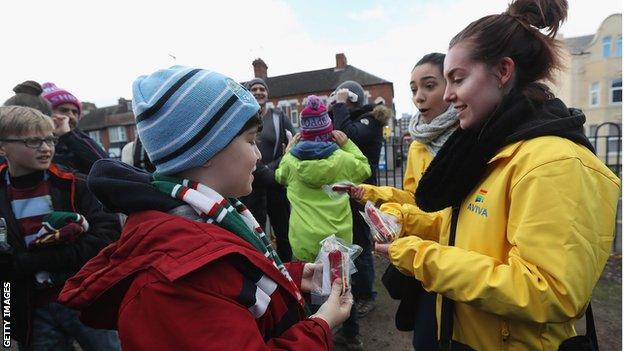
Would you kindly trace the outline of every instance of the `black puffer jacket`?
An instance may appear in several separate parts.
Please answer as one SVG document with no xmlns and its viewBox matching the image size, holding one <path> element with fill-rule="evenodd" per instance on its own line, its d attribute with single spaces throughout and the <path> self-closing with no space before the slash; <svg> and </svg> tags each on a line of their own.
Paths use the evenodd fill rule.
<svg viewBox="0 0 624 351">
<path fill-rule="evenodd" d="M 342 103 L 337 103 L 333 105 L 330 114 L 334 124 L 334 129 L 342 131 L 353 141 L 368 159 L 372 174 L 364 183 L 372 184 L 376 184 L 377 180 L 377 173 L 383 138 L 383 128 L 392 116 L 391 110 L 382 105 L 364 105 L 363 107 L 350 110 L 346 104 Z"/>
</svg>

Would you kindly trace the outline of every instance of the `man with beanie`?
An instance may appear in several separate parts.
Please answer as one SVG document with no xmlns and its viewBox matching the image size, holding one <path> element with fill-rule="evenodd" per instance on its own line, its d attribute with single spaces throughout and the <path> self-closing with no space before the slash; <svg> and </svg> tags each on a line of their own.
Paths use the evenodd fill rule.
<svg viewBox="0 0 624 351">
<path fill-rule="evenodd" d="M 350 244 L 352 243 L 352 216 L 349 206 L 349 196 L 343 196 L 336 199 L 329 198 L 321 186 L 343 181 L 358 183 L 370 176 L 370 168 L 365 157 L 354 143 L 348 139 L 343 132 L 333 130 L 332 124 L 325 106 L 316 95 L 307 96 L 306 105 L 300 115 L 301 131 L 295 138 L 296 143 L 281 160 L 279 167 L 275 172 L 276 180 L 287 187 L 287 195 L 292 207 L 289 230 L 289 237 L 295 259 L 307 262 L 314 262 L 320 249 L 319 242 L 332 234 Z"/>
<path fill-rule="evenodd" d="M 288 227 L 290 212 L 290 205 L 287 199 L 285 189 L 274 181 L 274 172 L 279 164 L 285 148 L 293 134 L 293 127 L 288 117 L 279 109 L 267 108 L 268 96 L 269 91 L 266 82 L 260 78 L 255 78 L 244 84 L 246 88 L 252 93 L 261 108 L 260 113 L 264 126 L 258 137 L 258 147 L 262 156 L 254 173 L 253 193 L 241 199 L 257 219 L 263 229 L 265 228 L 267 214 L 275 234 L 278 255 L 286 262 L 291 260 L 292 252 L 288 237 L 289 237 Z"/>
<path fill-rule="evenodd" d="M 331 97 L 333 101 L 331 113 L 335 128 L 344 132 L 362 151 L 367 158 L 372 172 L 371 176 L 364 181 L 364 183 L 377 185 L 377 171 L 383 139 L 383 128 L 392 116 L 391 110 L 382 105 L 375 106 L 368 104 L 368 99 L 362 86 L 354 81 L 345 81 L 338 86 Z M 337 335 L 336 342 L 350 345 L 360 343 L 357 337 L 359 330 L 356 319 L 358 317 L 363 317 L 374 309 L 374 299 L 376 294 L 373 289 L 374 275 L 374 268 L 370 230 L 359 212 L 363 210 L 363 205 L 351 199 L 351 209 L 353 213 L 353 227 L 354 243 L 360 245 L 363 249 L 362 254 L 354 261 L 358 271 L 353 277 L 353 291 L 357 306 L 352 311 L 352 315 Z M 353 95 L 357 96 L 354 102 Z"/>
<path fill-rule="evenodd" d="M 96 161 L 107 156 L 105 151 L 92 139 L 77 128 L 71 129 L 71 118 L 62 112 L 68 109 L 80 111 L 80 102 L 73 95 L 60 93 L 55 89 L 51 88 L 50 83 L 46 83 L 51 97 L 56 103 L 50 102 L 42 96 L 43 89 L 38 82 L 28 80 L 13 87 L 14 95 L 4 102 L 4 106 L 18 106 L 31 107 L 52 118 L 54 122 L 54 135 L 59 138 L 53 162 L 63 165 L 84 174 L 88 174 L 92 164 Z M 70 101 L 68 106 L 62 106 L 61 101 Z"/>
<path fill-rule="evenodd" d="M 81 173 L 88 174 L 94 162 L 100 159 L 108 157 L 105 151 L 93 140 L 85 133 L 76 127 L 82 115 L 82 109 L 80 101 L 72 94 L 65 90 L 57 87 L 54 83 L 43 83 L 41 96 L 49 103 L 52 109 L 52 117 L 55 124 L 55 135 L 59 137 L 59 143 L 56 148 L 55 162 L 59 163 L 76 170 Z"/>
<path fill-rule="evenodd" d="M 156 167 L 156 172 L 149 174 L 118 161 L 102 160 L 96 162 L 88 180 L 90 188 L 109 209 L 127 214 L 128 218 L 120 239 L 102 251 L 65 285 L 59 301 L 81 311 L 81 320 L 92 326 L 117 328 L 124 350 L 277 350 L 332 350 L 331 329 L 349 316 L 352 300 L 350 292 L 341 293 L 339 279 L 334 282 L 329 299 L 313 316 L 305 317 L 303 294 L 310 291 L 315 264 L 283 263 L 253 216 L 237 198 L 251 192 L 252 174 L 260 157 L 255 141 L 261 125 L 258 113 L 260 107 L 252 95 L 237 82 L 217 72 L 180 66 L 174 66 L 138 78 L 133 85 L 133 106 L 138 133 L 149 156 Z"/>
</svg>

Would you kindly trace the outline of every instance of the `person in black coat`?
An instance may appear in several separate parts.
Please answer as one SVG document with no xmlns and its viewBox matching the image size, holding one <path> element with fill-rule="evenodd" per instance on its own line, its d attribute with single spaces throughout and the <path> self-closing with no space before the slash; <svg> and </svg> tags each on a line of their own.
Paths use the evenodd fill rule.
<svg viewBox="0 0 624 351">
<path fill-rule="evenodd" d="M 265 81 L 260 78 L 254 78 L 244 85 L 252 93 L 261 107 L 260 113 L 263 123 L 262 129 L 258 136 L 257 145 L 263 158 L 257 163 L 252 186 L 252 193 L 240 199 L 252 213 L 262 228 L 266 227 L 267 214 L 276 237 L 277 253 L 284 262 L 289 262 L 292 258 L 292 250 L 288 238 L 288 227 L 290 212 L 290 205 L 286 196 L 286 189 L 275 181 L 274 172 L 278 167 L 285 148 L 294 133 L 292 124 L 280 109 L 267 108 L 266 104 L 268 100 L 268 87 Z"/>
<path fill-rule="evenodd" d="M 353 141 L 367 158 L 371 169 L 371 176 L 363 182 L 376 185 L 379 161 L 383 140 L 383 128 L 392 116 L 391 110 L 384 106 L 368 104 L 368 99 L 362 86 L 354 81 L 345 81 L 337 87 L 331 98 L 331 114 L 335 129 L 342 131 Z M 363 205 L 351 199 L 351 204 L 353 223 L 353 242 L 364 249 L 355 261 L 358 272 L 353 275 L 353 293 L 356 303 L 351 316 L 344 324 L 342 329 L 337 336 L 337 343 L 347 344 L 351 347 L 362 344 L 357 337 L 359 330 L 356 319 L 364 316 L 374 308 L 374 299 L 376 294 L 373 289 L 374 271 L 370 230 L 359 212 L 363 210 Z"/>
</svg>

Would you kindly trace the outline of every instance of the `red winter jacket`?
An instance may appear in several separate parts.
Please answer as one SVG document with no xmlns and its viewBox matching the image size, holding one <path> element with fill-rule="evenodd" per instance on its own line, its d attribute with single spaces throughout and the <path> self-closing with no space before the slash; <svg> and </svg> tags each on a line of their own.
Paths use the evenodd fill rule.
<svg viewBox="0 0 624 351">
<path fill-rule="evenodd" d="M 118 329 L 122 347 L 125 351 L 146 350 L 328 350 L 333 348 L 330 329 L 324 320 L 306 318 L 302 306 L 296 301 L 299 294 L 271 262 L 249 244 L 230 232 L 214 225 L 193 221 L 187 218 L 150 210 L 131 214 L 119 241 L 109 246 L 87 264 L 78 274 L 67 282 L 58 301 L 82 311 L 81 318 L 84 323 L 93 327 Z M 294 281 L 300 286 L 303 264 L 289 264 L 288 268 Z"/>
</svg>

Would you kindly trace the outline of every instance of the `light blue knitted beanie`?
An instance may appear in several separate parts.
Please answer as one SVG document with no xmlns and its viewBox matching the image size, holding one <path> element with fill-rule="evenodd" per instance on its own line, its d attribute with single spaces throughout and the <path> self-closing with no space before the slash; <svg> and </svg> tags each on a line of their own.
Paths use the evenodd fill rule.
<svg viewBox="0 0 624 351">
<path fill-rule="evenodd" d="M 137 131 L 150 159 L 160 174 L 172 175 L 184 170 L 203 165 L 231 142 L 249 119 L 257 113 L 260 107 L 251 93 L 234 80 L 217 72 L 180 66 L 173 66 L 136 79 L 133 84 L 133 110 L 136 117 Z"/>
</svg>

